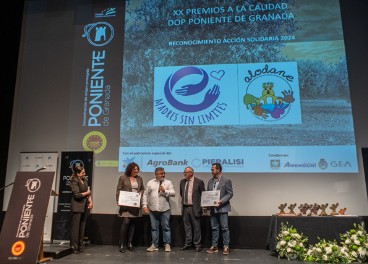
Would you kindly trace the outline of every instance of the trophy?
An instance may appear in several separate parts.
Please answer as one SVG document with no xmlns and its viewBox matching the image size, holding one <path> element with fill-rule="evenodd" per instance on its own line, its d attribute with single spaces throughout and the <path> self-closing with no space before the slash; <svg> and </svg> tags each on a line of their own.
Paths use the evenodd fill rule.
<svg viewBox="0 0 368 264">
<path fill-rule="evenodd" d="M 321 211 L 319 215 L 322 216 L 327 216 L 328 214 L 326 212 L 327 206 L 328 208 L 328 203 L 324 203 L 326 204 L 321 204 L 320 207 Z"/>
<path fill-rule="evenodd" d="M 287 208 L 289 209 L 289 214 L 292 215 L 296 215 L 294 211 L 294 207 L 295 208 L 297 204 L 295 202 L 294 204 L 290 204 Z"/>
<path fill-rule="evenodd" d="M 278 207 L 280 210 L 279 214 L 278 212 L 277 215 L 281 215 L 285 214 L 285 211 L 284 210 L 287 205 L 287 203 L 283 203 L 285 204 L 280 204 Z"/>
<path fill-rule="evenodd" d="M 319 205 L 316 203 L 314 203 L 310 209 L 310 213 L 309 216 L 318 216 L 318 210 L 320 209 L 320 205 Z"/>
<path fill-rule="evenodd" d="M 336 210 L 339 205 L 339 203 L 335 203 L 337 204 L 331 204 L 331 206 L 329 208 L 333 211 L 329 214 L 332 216 L 338 215 L 340 214 L 336 212 Z"/>
<path fill-rule="evenodd" d="M 301 211 L 297 214 L 300 216 L 305 216 L 307 215 L 307 211 L 311 208 L 312 205 L 310 205 L 306 203 L 302 204 L 300 204 L 298 208 Z"/>
</svg>

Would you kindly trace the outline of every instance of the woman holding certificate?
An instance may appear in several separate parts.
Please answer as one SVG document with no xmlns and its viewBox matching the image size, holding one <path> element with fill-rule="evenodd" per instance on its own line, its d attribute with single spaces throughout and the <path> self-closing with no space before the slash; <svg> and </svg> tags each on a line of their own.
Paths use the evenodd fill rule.
<svg viewBox="0 0 368 264">
<path fill-rule="evenodd" d="M 141 202 L 140 198 L 144 192 L 144 188 L 143 179 L 138 174 L 140 170 L 139 165 L 133 162 L 127 165 L 124 175 L 120 176 L 117 186 L 116 191 L 116 200 L 119 206 L 120 206 L 118 216 L 122 218 L 122 223 L 120 231 L 120 239 L 119 248 L 120 252 L 124 253 L 126 249 L 132 251 L 136 251 L 132 245 L 132 241 L 134 236 L 135 226 L 135 218 L 142 216 L 141 206 Z M 130 192 L 139 194 L 139 199 L 138 204 L 134 203 L 124 203 L 131 197 Z"/>
</svg>

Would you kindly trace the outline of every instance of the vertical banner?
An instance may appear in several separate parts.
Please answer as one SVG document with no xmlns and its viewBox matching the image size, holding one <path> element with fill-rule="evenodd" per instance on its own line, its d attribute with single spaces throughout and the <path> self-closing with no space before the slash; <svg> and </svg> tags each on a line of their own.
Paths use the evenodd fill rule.
<svg viewBox="0 0 368 264">
<path fill-rule="evenodd" d="M 122 76 L 123 28 L 125 1 L 95 1 L 87 6 L 84 2 L 75 11 L 75 42 L 74 51 L 73 73 L 71 86 L 76 88 L 71 90 L 69 114 L 69 141 L 72 146 L 82 145 L 84 151 L 95 151 L 96 167 L 117 167 L 117 159 L 116 150 L 119 143 L 119 134 Z"/>
<path fill-rule="evenodd" d="M 21 152 L 20 171 L 28 171 L 35 172 L 40 170 L 45 171 L 51 171 L 55 173 L 57 171 L 58 153 L 56 152 Z M 51 242 L 51 237 L 53 216 L 55 199 L 55 196 L 50 196 L 46 215 L 43 234 L 43 238 L 44 242 Z M 52 190 L 56 190 L 56 178 L 54 173 L 53 177 Z"/>
<path fill-rule="evenodd" d="M 18 172 L 16 176 L 15 180 L 0 236 L 0 263 L 36 263 L 39 251 L 48 203 L 52 187 L 54 172 Z"/>
<path fill-rule="evenodd" d="M 88 180 L 88 183 L 91 188 L 93 193 L 92 179 L 93 171 L 93 151 L 75 151 L 73 152 L 62 152 L 61 155 L 60 176 L 59 183 L 59 192 L 56 218 L 54 222 L 54 226 L 52 236 L 54 240 L 70 240 L 70 236 L 71 220 L 72 216 L 71 211 L 71 203 L 72 195 L 70 185 L 71 176 L 73 172 L 74 167 L 78 165 L 83 166 L 86 172 L 86 176 Z M 86 234 L 88 234 L 88 230 L 86 230 Z"/>
</svg>

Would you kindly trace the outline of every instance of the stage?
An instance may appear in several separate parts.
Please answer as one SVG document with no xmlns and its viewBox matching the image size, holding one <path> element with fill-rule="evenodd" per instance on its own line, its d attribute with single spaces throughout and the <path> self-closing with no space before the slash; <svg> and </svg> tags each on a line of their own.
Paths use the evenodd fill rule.
<svg viewBox="0 0 368 264">
<path fill-rule="evenodd" d="M 286 221 L 293 225 L 300 231 L 306 233 L 313 243 L 317 241 L 316 237 L 320 236 L 327 239 L 332 239 L 337 238 L 339 234 L 348 230 L 352 227 L 353 223 L 359 223 L 367 217 L 356 216 L 334 217 L 264 217 L 263 226 L 267 221 L 268 227 L 263 228 L 259 231 L 256 225 L 249 224 L 245 226 L 255 229 L 251 232 L 246 232 L 239 228 L 236 221 L 232 221 L 232 227 L 238 227 L 238 232 L 233 230 L 231 238 L 232 240 L 231 245 L 239 245 L 245 242 L 240 241 L 249 241 L 248 244 L 259 247 L 242 248 L 235 246 L 230 249 L 230 254 L 224 256 L 221 250 L 216 254 L 208 254 L 206 251 L 210 243 L 210 235 L 207 234 L 204 245 L 206 245 L 201 252 L 197 253 L 192 250 L 180 251 L 181 244 L 178 239 L 173 239 L 176 243 L 172 247 L 172 252 L 164 252 L 163 247 L 157 252 L 147 252 L 146 249 L 150 242 L 144 243 L 140 239 L 136 240 L 142 243 L 136 246 L 136 252 L 132 252 L 120 253 L 117 244 L 112 245 L 87 243 L 85 252 L 78 254 L 73 254 L 68 242 L 58 243 L 44 244 L 44 253 L 45 257 L 51 257 L 53 263 L 61 264 L 92 263 L 133 263 L 156 263 L 160 262 L 181 264 L 180 263 L 242 263 L 261 263 L 265 264 L 282 263 L 303 263 L 300 261 L 288 261 L 285 259 L 278 259 L 277 255 L 274 250 L 276 245 L 276 237 L 280 227 L 281 223 Z M 263 240 L 267 241 L 267 246 L 258 242 Z"/>
<path fill-rule="evenodd" d="M 52 243 L 44 243 L 43 246 L 43 254 L 45 258 L 47 258 L 58 259 L 66 256 L 72 254 L 72 250 L 69 245 L 71 243 L 67 242 L 54 243 L 56 242 Z"/>
<path fill-rule="evenodd" d="M 227 263 L 268 264 L 277 264 L 284 263 L 293 264 L 297 263 L 301 264 L 301 261 L 289 261 L 285 259 L 278 259 L 275 253 L 269 250 L 257 249 L 230 249 L 230 255 L 223 255 L 220 249 L 218 253 L 210 254 L 206 253 L 207 247 L 198 253 L 193 250 L 180 251 L 180 247 L 172 247 L 172 252 L 164 252 L 164 249 L 162 248 L 155 252 L 147 252 L 145 247 L 137 247 L 135 252 L 120 253 L 117 245 L 94 245 L 92 244 L 87 246 L 84 252 L 79 254 L 71 254 L 71 250 L 67 255 L 60 257 L 62 252 L 66 253 L 66 246 L 53 245 L 48 249 L 60 252 L 51 260 L 47 263 L 64 264 L 75 264 L 126 263 L 133 263 L 137 264 L 142 263 L 173 263 L 177 264 L 186 263 L 200 264 L 205 263 Z M 45 246 L 45 250 L 47 250 L 47 246 Z"/>
</svg>

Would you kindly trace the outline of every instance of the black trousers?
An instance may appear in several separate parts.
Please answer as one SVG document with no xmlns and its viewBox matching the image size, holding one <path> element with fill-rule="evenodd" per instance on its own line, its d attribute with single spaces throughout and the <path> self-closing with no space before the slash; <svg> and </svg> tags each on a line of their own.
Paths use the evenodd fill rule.
<svg viewBox="0 0 368 264">
<path fill-rule="evenodd" d="M 80 250 L 83 246 L 83 242 L 85 231 L 86 222 L 89 215 L 89 210 L 85 210 L 87 211 L 83 213 L 77 212 L 79 213 L 73 213 L 71 227 L 71 238 L 70 245 L 73 249 L 74 250 Z"/>
<path fill-rule="evenodd" d="M 183 219 L 185 235 L 185 245 L 189 246 L 193 245 L 191 244 L 193 243 L 195 247 L 201 247 L 201 228 L 200 217 L 196 217 L 194 214 L 192 206 L 185 206 L 184 204 L 183 211 Z"/>
<path fill-rule="evenodd" d="M 120 230 L 120 243 L 119 243 L 121 247 L 124 246 L 132 246 L 132 241 L 134 236 L 135 228 L 135 218 L 123 217 L 122 218 L 122 224 Z"/>
</svg>

